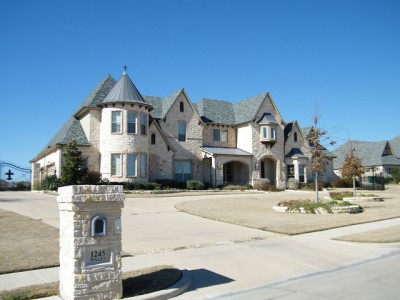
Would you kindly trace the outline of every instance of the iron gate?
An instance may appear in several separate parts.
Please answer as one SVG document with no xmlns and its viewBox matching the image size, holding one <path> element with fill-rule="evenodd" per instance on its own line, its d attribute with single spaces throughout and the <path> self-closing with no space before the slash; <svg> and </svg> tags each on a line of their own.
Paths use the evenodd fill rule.
<svg viewBox="0 0 400 300">
<path fill-rule="evenodd" d="M 0 190 L 19 189 L 30 189 L 31 177 L 31 169 L 19 166 L 13 163 L 4 161 L 0 161 Z"/>
</svg>

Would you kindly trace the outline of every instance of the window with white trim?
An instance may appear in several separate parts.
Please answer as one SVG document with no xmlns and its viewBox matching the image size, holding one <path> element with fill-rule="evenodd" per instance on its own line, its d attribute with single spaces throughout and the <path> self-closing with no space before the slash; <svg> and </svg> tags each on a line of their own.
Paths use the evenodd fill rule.
<svg viewBox="0 0 400 300">
<path fill-rule="evenodd" d="M 276 141 L 276 128 L 272 126 L 264 125 L 260 127 L 260 140 L 263 141 Z"/>
<path fill-rule="evenodd" d="M 112 121 L 111 128 L 112 126 L 111 132 L 114 133 L 121 133 L 122 131 L 121 122 L 122 124 L 122 112 L 120 111 L 112 111 Z"/>
<path fill-rule="evenodd" d="M 122 176 L 121 167 L 122 163 L 121 154 L 111 154 L 111 176 Z"/>
<path fill-rule="evenodd" d="M 128 111 L 127 122 L 127 130 L 128 134 L 136 134 L 137 132 L 137 113 L 133 111 Z"/>
<path fill-rule="evenodd" d="M 127 172 L 127 177 L 136 177 L 137 175 L 137 158 L 136 154 L 127 154 L 127 160 L 126 164 Z"/>
</svg>

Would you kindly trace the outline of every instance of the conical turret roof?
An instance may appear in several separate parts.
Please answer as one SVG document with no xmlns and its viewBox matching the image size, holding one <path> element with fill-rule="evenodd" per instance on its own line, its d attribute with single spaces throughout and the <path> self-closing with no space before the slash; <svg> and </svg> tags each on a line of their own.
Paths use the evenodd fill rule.
<svg viewBox="0 0 400 300">
<path fill-rule="evenodd" d="M 124 72 L 120 78 L 108 94 L 98 106 L 102 106 L 107 104 L 124 103 L 134 103 L 143 104 L 149 107 L 149 110 L 151 110 L 152 106 L 146 102 L 126 72 L 126 67 L 124 67 Z"/>
</svg>

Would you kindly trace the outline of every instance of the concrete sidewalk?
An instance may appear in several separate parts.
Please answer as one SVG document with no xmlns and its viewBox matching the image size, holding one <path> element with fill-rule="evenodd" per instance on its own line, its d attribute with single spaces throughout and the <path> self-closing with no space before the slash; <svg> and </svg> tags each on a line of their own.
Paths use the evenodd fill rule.
<svg viewBox="0 0 400 300">
<path fill-rule="evenodd" d="M 233 241 L 227 241 L 183 249 L 167 250 L 154 253 L 140 254 L 133 257 L 123 258 L 123 271 L 128 271 L 146 268 L 152 266 L 169 264 L 181 269 L 187 269 L 191 279 L 191 284 L 187 292 L 177 298 L 182 299 L 190 299 L 210 297 L 221 295 L 285 280 L 335 269 L 392 254 L 400 251 L 400 243 L 388 244 L 363 244 L 335 241 L 330 238 L 352 233 L 368 231 L 372 229 L 388 227 L 400 224 L 400 218 L 389 220 L 351 226 L 296 236 L 288 236 L 270 239 Z M 58 281 L 58 267 L 40 270 L 0 275 L 0 290 L 10 289 L 33 284 Z M 51 299 L 59 299 L 57 296 Z"/>
</svg>

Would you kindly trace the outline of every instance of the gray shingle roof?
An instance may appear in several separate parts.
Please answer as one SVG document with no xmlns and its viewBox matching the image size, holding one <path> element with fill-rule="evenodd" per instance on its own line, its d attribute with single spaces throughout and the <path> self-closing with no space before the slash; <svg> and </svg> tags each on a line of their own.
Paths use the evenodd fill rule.
<svg viewBox="0 0 400 300">
<path fill-rule="evenodd" d="M 184 89 L 179 89 L 179 90 L 164 98 L 163 99 L 162 103 L 161 101 L 162 107 L 162 119 L 167 114 L 172 105 L 179 95 L 183 90 Z"/>
<path fill-rule="evenodd" d="M 257 123 L 263 125 L 274 124 L 278 123 L 277 122 L 273 116 L 269 113 L 264 113 L 263 115 Z"/>
<path fill-rule="evenodd" d="M 235 120 L 235 124 L 239 124 L 248 122 L 254 119 L 255 116 L 265 98 L 268 94 L 269 93 L 264 93 L 259 95 L 258 95 L 245 100 L 234 104 Z"/>
<path fill-rule="evenodd" d="M 334 160 L 334 169 L 341 169 L 343 165 L 346 154 L 348 154 L 352 147 L 355 149 L 355 155 L 361 159 L 364 167 L 378 166 L 387 165 L 400 165 L 400 159 L 393 155 L 383 155 L 385 149 L 388 142 L 386 141 L 377 142 L 355 141 L 348 141 L 332 152 L 337 156 Z"/>
<path fill-rule="evenodd" d="M 205 123 L 213 123 L 231 125 L 236 125 L 244 123 L 251 121 L 255 118 L 256 114 L 265 98 L 269 94 L 264 93 L 234 104 L 227 101 L 222 100 L 202 99 L 195 105 L 197 109 L 200 116 Z"/>
<path fill-rule="evenodd" d="M 396 137 L 390 141 L 390 143 L 392 150 L 398 159 L 399 157 L 400 159 L 400 135 Z"/>
<path fill-rule="evenodd" d="M 150 114 L 153 118 L 158 119 L 162 118 L 162 101 L 163 101 L 161 97 L 149 96 L 143 96 L 144 100 L 153 107 L 153 109 L 150 113 Z"/>
<path fill-rule="evenodd" d="M 114 86 L 116 83 L 115 79 L 108 75 L 102 80 L 90 94 L 82 103 L 78 109 L 76 114 L 77 114 L 81 111 L 86 108 L 90 108 L 95 107 L 104 99 Z"/>
<path fill-rule="evenodd" d="M 231 125 L 235 125 L 235 116 L 234 107 L 232 103 L 226 101 L 220 100 L 216 100 L 203 98 L 195 105 L 200 116 L 205 123 L 214 123 Z"/>
<path fill-rule="evenodd" d="M 308 137 L 310 133 L 313 128 L 311 125 L 310 127 L 306 127 L 302 128 L 301 129 L 303 133 L 304 137 Z"/>
<path fill-rule="evenodd" d="M 33 160 L 39 158 L 46 153 L 49 149 L 53 149 L 57 145 L 66 145 L 70 141 L 75 140 L 79 146 L 86 146 L 91 145 L 86 136 L 79 120 L 78 120 L 73 117 L 71 117 L 62 127 Z"/>
</svg>

